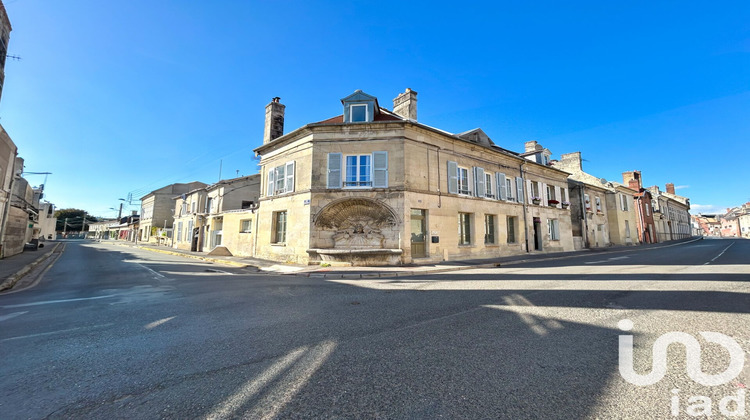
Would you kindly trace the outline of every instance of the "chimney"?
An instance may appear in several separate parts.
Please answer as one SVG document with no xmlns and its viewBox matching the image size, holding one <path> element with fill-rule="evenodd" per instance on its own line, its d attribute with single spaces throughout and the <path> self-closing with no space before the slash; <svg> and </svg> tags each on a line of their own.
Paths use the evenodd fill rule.
<svg viewBox="0 0 750 420">
<path fill-rule="evenodd" d="M 675 194 L 675 187 L 673 183 L 667 183 L 666 186 L 666 192 L 671 194 Z"/>
<path fill-rule="evenodd" d="M 538 145 L 538 141 L 528 141 L 524 143 L 525 147 L 525 153 L 541 150 L 542 150 L 542 147 Z"/>
<path fill-rule="evenodd" d="M 284 119 L 285 105 L 281 104 L 279 97 L 274 97 L 271 102 L 266 106 L 263 144 L 266 144 L 283 135 L 284 127 Z"/>
<path fill-rule="evenodd" d="M 562 154 L 558 162 L 555 166 L 560 169 L 570 172 L 582 172 L 582 165 L 581 152 L 572 152 L 574 153 Z"/>
<path fill-rule="evenodd" d="M 407 88 L 405 92 L 398 95 L 397 97 L 393 99 L 393 112 L 398 115 L 406 119 L 417 120 L 417 92 Z"/>
<path fill-rule="evenodd" d="M 632 171 L 628 172 L 622 172 L 623 180 L 623 184 L 627 184 L 629 188 L 639 192 L 642 187 L 642 180 L 640 171 Z"/>
</svg>

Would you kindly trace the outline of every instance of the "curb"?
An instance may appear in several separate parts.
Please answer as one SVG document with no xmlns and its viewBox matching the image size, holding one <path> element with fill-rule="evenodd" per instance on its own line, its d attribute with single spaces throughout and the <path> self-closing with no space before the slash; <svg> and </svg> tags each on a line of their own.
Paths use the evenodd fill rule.
<svg viewBox="0 0 750 420">
<path fill-rule="evenodd" d="M 26 266 L 15 273 L 6 278 L 0 285 L 0 292 L 11 289 L 16 285 L 18 281 L 31 271 L 34 268 L 45 260 L 49 258 L 57 249 L 61 245 L 58 241 L 52 249 L 47 252 L 43 254 L 31 263 Z"/>
</svg>

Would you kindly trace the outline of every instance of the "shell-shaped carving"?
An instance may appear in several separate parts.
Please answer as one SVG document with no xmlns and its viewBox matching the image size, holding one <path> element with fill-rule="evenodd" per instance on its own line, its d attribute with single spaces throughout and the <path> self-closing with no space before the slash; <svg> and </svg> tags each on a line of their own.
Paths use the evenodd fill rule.
<svg viewBox="0 0 750 420">
<path fill-rule="evenodd" d="M 396 217 L 392 210 L 386 205 L 380 202 L 374 200 L 363 198 L 352 198 L 333 202 L 321 209 L 315 219 L 315 225 L 321 228 L 338 230 L 350 228 L 359 225 L 365 225 L 375 228 L 379 228 L 392 225 L 396 223 Z"/>
</svg>

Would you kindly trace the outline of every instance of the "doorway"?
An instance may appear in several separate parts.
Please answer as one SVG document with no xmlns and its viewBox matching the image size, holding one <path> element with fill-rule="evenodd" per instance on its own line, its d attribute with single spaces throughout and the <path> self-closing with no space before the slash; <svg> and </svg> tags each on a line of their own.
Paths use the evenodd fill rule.
<svg viewBox="0 0 750 420">
<path fill-rule="evenodd" d="M 411 252 L 412 258 L 424 258 L 427 256 L 426 245 L 426 210 L 422 209 L 411 209 Z"/>
<path fill-rule="evenodd" d="M 538 251 L 542 250 L 542 240 L 543 240 L 542 236 L 541 219 L 537 217 L 533 217 L 533 228 L 534 246 L 534 250 Z"/>
</svg>

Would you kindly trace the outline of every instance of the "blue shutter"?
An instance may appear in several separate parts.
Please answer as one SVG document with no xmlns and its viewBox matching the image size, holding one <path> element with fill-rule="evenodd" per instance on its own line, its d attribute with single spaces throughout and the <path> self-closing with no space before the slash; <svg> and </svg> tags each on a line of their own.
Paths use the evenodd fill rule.
<svg viewBox="0 0 750 420">
<path fill-rule="evenodd" d="M 483 168 L 478 167 L 474 167 L 474 177 L 475 189 L 474 187 L 476 197 L 485 197 L 485 179 L 484 172 Z"/>
<path fill-rule="evenodd" d="M 517 201 L 520 203 L 524 203 L 524 191 L 523 178 L 519 177 L 516 177 L 516 179 Z"/>
<path fill-rule="evenodd" d="M 496 173 L 497 195 L 497 199 L 502 200 L 507 200 L 508 196 L 507 195 L 506 176 L 502 173 Z"/>
<path fill-rule="evenodd" d="M 448 192 L 452 194 L 458 194 L 458 172 L 457 174 L 458 169 L 457 162 L 451 161 L 447 161 L 448 171 Z"/>
<path fill-rule="evenodd" d="M 373 188 L 388 188 L 388 152 L 384 151 L 378 152 L 373 152 Z"/>
<path fill-rule="evenodd" d="M 267 196 L 273 196 L 275 184 L 275 178 L 274 174 L 275 174 L 274 168 L 271 168 L 270 170 L 269 168 L 267 180 L 268 181 Z"/>
<path fill-rule="evenodd" d="M 342 153 L 329 153 L 328 156 L 327 181 L 327 188 L 332 189 L 337 188 L 341 188 L 342 176 L 341 172 L 342 158 Z"/>
<path fill-rule="evenodd" d="M 295 167 L 295 162 L 291 161 L 286 163 L 286 173 L 285 192 L 293 192 L 294 190 Z"/>
</svg>

